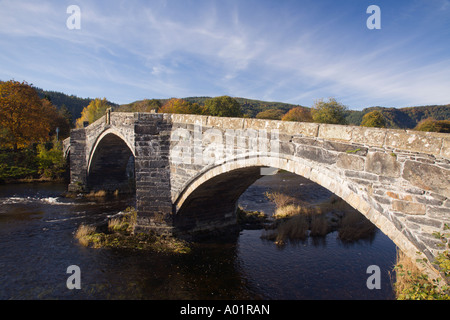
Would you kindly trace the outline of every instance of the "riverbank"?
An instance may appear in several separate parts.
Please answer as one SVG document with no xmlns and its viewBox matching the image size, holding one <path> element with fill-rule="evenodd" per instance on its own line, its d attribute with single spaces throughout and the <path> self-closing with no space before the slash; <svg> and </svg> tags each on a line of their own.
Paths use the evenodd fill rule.
<svg viewBox="0 0 450 320">
<path fill-rule="evenodd" d="M 54 141 L 46 143 L 36 144 L 30 147 L 16 150 L 6 149 L 0 150 L 0 184 L 23 183 L 46 182 L 59 182 L 67 179 L 68 173 L 68 164 L 63 154 L 61 141 Z"/>
</svg>

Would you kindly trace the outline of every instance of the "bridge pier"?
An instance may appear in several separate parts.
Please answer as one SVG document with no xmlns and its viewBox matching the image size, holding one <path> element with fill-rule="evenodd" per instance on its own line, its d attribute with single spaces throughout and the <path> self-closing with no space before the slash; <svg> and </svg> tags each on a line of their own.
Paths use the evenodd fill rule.
<svg viewBox="0 0 450 320">
<path fill-rule="evenodd" d="M 171 123 L 161 115 L 157 116 L 154 114 L 137 114 L 134 127 L 135 135 L 135 169 L 136 191 L 136 207 L 138 214 L 135 232 L 147 232 L 152 231 L 162 234 L 173 234 L 173 209 L 171 197 L 170 163 L 169 164 Z"/>
<path fill-rule="evenodd" d="M 68 191 L 74 193 L 84 192 L 88 191 L 87 182 L 87 175 L 86 152 L 86 131 L 83 129 L 75 129 L 71 131 L 70 140 L 70 183 L 68 186 Z"/>
</svg>

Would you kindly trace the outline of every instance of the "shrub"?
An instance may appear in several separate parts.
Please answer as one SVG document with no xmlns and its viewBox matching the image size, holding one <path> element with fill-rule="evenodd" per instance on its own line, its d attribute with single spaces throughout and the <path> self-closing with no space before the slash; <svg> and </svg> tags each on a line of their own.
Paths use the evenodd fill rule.
<svg viewBox="0 0 450 320">
<path fill-rule="evenodd" d="M 237 100 L 228 96 L 220 96 L 222 97 L 217 97 L 209 99 L 205 101 L 205 107 L 204 112 L 208 115 L 223 117 L 241 117 L 242 113 L 241 106 Z"/>
<path fill-rule="evenodd" d="M 386 120 L 381 111 L 377 110 L 375 110 L 364 115 L 362 119 L 361 126 L 368 127 L 372 127 L 385 128 L 386 126 Z"/>
<path fill-rule="evenodd" d="M 257 119 L 262 119 L 277 120 L 281 120 L 284 114 L 284 111 L 280 109 L 270 109 L 263 111 L 259 112 L 256 116 Z"/>
<path fill-rule="evenodd" d="M 48 148 L 47 144 L 42 144 L 42 143 L 37 146 L 37 157 L 38 167 L 41 174 L 44 178 L 56 179 L 62 177 L 66 169 L 66 161 L 63 154 L 62 146 L 61 142 L 54 142 L 50 148 Z"/>
<path fill-rule="evenodd" d="M 345 117 L 345 113 L 347 109 L 347 107 L 338 102 L 334 98 L 330 98 L 328 102 L 326 102 L 321 99 L 316 101 L 311 111 L 312 115 L 313 121 L 318 123 L 339 124 L 347 124 Z"/>
<path fill-rule="evenodd" d="M 427 118 L 419 122 L 417 126 L 414 129 L 414 130 L 430 132 L 437 132 L 450 133 L 450 120 L 435 120 L 431 118 Z"/>
<path fill-rule="evenodd" d="M 308 122 L 312 122 L 313 120 L 310 110 L 304 107 L 295 107 L 288 111 L 281 119 L 283 121 L 289 121 Z"/>
<path fill-rule="evenodd" d="M 430 280 L 429 277 L 421 272 L 413 261 L 400 251 L 397 251 L 397 261 L 394 269 L 396 273 L 396 279 L 394 286 L 395 293 L 398 300 L 450 300 L 450 296 L 443 291 L 449 288 L 439 286 L 439 281 L 435 280 Z"/>
</svg>

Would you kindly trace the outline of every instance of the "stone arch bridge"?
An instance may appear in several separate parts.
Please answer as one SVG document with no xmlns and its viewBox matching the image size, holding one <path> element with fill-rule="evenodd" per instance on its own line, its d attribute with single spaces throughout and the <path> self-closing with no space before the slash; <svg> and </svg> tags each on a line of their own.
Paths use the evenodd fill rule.
<svg viewBox="0 0 450 320">
<path fill-rule="evenodd" d="M 71 181 L 69 187 L 70 192 L 85 192 L 100 189 L 136 192 L 137 231 L 153 231 L 178 235 L 198 231 L 206 231 L 236 224 L 235 212 L 239 196 L 270 167 L 283 169 L 307 178 L 330 190 L 364 215 L 392 240 L 403 251 L 414 258 L 419 251 L 431 261 L 441 248 L 437 246 L 438 242 L 431 234 L 435 231 L 441 231 L 445 223 L 450 223 L 450 134 L 443 134 L 337 125 L 237 118 L 223 118 L 206 116 L 144 113 L 109 113 L 86 128 L 72 130 L 69 144 L 65 141 L 70 158 Z"/>
</svg>

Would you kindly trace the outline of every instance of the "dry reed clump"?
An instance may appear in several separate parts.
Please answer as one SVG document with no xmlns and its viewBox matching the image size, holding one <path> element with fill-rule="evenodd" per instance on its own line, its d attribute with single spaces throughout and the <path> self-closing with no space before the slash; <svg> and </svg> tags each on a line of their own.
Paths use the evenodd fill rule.
<svg viewBox="0 0 450 320">
<path fill-rule="evenodd" d="M 305 240 L 308 235 L 309 223 L 306 216 L 297 215 L 292 217 L 288 220 L 284 221 L 278 226 L 275 241 L 276 245 L 282 245 L 288 240 L 292 241 Z"/>
<path fill-rule="evenodd" d="M 92 226 L 81 224 L 77 230 L 75 236 L 75 238 L 79 240 L 80 244 L 84 246 L 88 246 L 91 240 L 92 235 L 94 235 L 96 231 L 96 227 Z"/>
<path fill-rule="evenodd" d="M 97 227 L 81 224 L 76 232 L 75 236 L 83 246 L 91 246 L 94 248 L 124 248 L 136 250 L 151 250 L 160 252 L 183 253 L 190 253 L 189 244 L 184 241 L 170 237 L 159 236 L 153 233 L 147 234 L 142 233 L 134 234 L 134 228 L 137 218 L 137 211 L 133 208 L 127 208 L 120 216 L 109 219 L 107 232 L 97 232 Z"/>
<path fill-rule="evenodd" d="M 136 210 L 133 208 L 127 208 L 121 217 L 117 217 L 113 218 L 108 221 L 108 230 L 112 232 L 132 233 L 135 225 L 136 224 L 137 214 Z"/>
<path fill-rule="evenodd" d="M 87 193 L 86 197 L 91 198 L 100 198 L 105 197 L 107 196 L 107 192 L 104 190 L 100 190 L 98 191 L 91 191 L 88 195 Z"/>
<path fill-rule="evenodd" d="M 277 208 L 282 208 L 287 206 L 290 205 L 298 204 L 299 200 L 293 197 L 281 192 L 266 192 L 265 195 L 271 202 L 274 202 Z"/>
<path fill-rule="evenodd" d="M 272 217 L 275 219 L 282 219 L 291 217 L 302 213 L 302 209 L 303 208 L 298 205 L 290 204 L 287 205 L 282 207 L 278 207 Z"/>
<path fill-rule="evenodd" d="M 118 218 L 113 218 L 108 221 L 108 230 L 113 231 L 120 231 L 124 229 L 124 224 L 122 219 Z"/>
<path fill-rule="evenodd" d="M 328 229 L 327 220 L 322 216 L 322 212 L 321 208 L 309 206 L 305 203 L 293 197 L 280 192 L 273 192 L 269 193 L 266 193 L 266 197 L 276 204 L 276 211 L 271 217 L 275 219 L 274 228 L 266 230 L 261 237 L 265 239 L 274 241 L 278 245 L 283 245 L 288 241 L 300 241 L 305 240 L 308 236 L 308 232 L 311 228 L 311 236 L 325 235 Z"/>
</svg>

